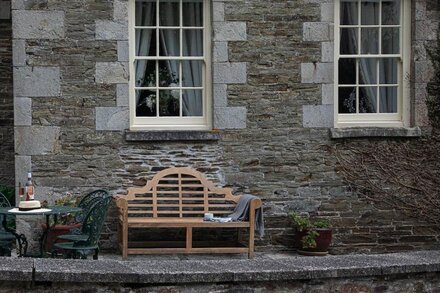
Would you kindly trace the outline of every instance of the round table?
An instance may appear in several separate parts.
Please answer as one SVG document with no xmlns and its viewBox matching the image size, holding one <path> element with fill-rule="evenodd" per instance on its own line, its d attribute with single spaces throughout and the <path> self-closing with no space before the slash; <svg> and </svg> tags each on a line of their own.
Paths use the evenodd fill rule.
<svg viewBox="0 0 440 293">
<path fill-rule="evenodd" d="M 83 209 L 78 207 L 60 206 L 50 206 L 45 208 L 28 211 L 14 211 L 15 207 L 0 207 L 0 215 L 2 215 L 2 224 L 6 231 L 10 232 L 14 234 L 18 242 L 19 246 L 19 256 L 27 256 L 27 241 L 26 237 L 22 234 L 18 234 L 13 230 L 8 228 L 7 225 L 6 216 L 37 216 L 42 215 L 46 216 L 46 229 L 43 234 L 40 240 L 40 257 L 44 257 L 44 241 L 46 240 L 48 231 L 52 227 L 50 224 L 50 217 L 53 216 L 54 220 L 54 225 L 56 225 L 58 220 L 58 216 L 65 214 L 80 212 Z"/>
</svg>

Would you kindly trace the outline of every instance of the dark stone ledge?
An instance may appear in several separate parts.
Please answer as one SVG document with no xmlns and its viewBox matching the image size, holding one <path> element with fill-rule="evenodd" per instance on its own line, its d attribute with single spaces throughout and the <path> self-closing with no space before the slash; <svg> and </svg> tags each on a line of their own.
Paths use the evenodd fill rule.
<svg viewBox="0 0 440 293">
<path fill-rule="evenodd" d="M 125 133 L 125 140 L 128 141 L 216 141 L 220 139 L 220 133 L 217 131 L 130 131 L 126 130 Z"/>
<path fill-rule="evenodd" d="M 420 251 L 418 252 L 372 255 L 344 255 L 320 257 L 304 257 L 287 254 L 281 254 L 271 258 L 259 254 L 254 260 L 240 259 L 207 260 L 202 259 L 188 260 L 165 259 L 137 260 L 134 255 L 129 261 L 113 260 L 97 260 L 32 259 L 0 258 L 1 268 L 0 281 L 18 281 L 23 282 L 30 281 L 34 270 L 33 282 L 96 283 L 116 284 L 120 283 L 143 284 L 176 284 L 199 283 L 224 283 L 304 280 L 340 278 L 359 278 L 413 274 L 440 273 L 440 251 Z"/>
<path fill-rule="evenodd" d="M 354 127 L 352 128 L 334 128 L 330 129 L 330 134 L 332 139 L 351 138 L 379 137 L 421 137 L 423 134 L 421 127 L 408 128 L 400 127 L 401 128 L 365 127 Z"/>
</svg>

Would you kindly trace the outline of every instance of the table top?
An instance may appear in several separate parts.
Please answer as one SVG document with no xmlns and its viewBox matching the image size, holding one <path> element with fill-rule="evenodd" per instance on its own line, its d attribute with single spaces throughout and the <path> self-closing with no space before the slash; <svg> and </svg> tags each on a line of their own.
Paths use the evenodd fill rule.
<svg viewBox="0 0 440 293">
<path fill-rule="evenodd" d="M 11 208 L 12 209 L 16 207 L 1 207 L 0 210 L 0 215 L 18 215 L 22 216 L 31 215 L 58 215 L 78 212 L 82 210 L 83 209 L 78 207 L 62 206 L 50 206 L 41 210 L 34 210 L 23 212 L 10 212 Z"/>
</svg>

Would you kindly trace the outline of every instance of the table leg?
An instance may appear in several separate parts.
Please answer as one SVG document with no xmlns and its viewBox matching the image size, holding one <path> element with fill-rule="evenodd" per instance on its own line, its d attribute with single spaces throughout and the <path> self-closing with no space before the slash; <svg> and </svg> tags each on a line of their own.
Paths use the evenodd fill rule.
<svg viewBox="0 0 440 293">
<path fill-rule="evenodd" d="M 44 230 L 40 239 L 40 257 L 44 258 L 45 256 L 45 248 L 49 231 L 50 227 L 51 228 L 49 224 L 50 224 L 50 216 L 48 213 L 46 216 L 46 230 Z"/>
<path fill-rule="evenodd" d="M 28 243 L 26 238 L 24 234 L 20 234 L 16 233 L 16 231 L 7 227 L 7 221 L 6 216 L 3 216 L 2 223 L 2 225 L 5 231 L 12 233 L 15 237 L 17 241 L 18 247 L 18 256 L 21 257 L 25 256 L 27 252 Z"/>
</svg>

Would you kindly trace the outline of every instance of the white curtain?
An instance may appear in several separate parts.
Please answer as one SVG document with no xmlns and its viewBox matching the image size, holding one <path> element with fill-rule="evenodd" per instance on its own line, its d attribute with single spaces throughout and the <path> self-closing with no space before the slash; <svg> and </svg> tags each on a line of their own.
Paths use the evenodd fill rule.
<svg viewBox="0 0 440 293">
<path fill-rule="evenodd" d="M 151 20 L 154 19 L 155 9 L 155 3 L 151 2 L 136 2 L 136 7 L 135 11 L 136 15 L 136 26 L 149 26 L 154 25 Z M 152 30 L 148 29 L 135 29 L 136 46 L 136 56 L 148 56 L 150 50 L 152 34 Z M 135 84 L 137 87 L 144 86 L 144 81 L 146 72 L 147 64 L 147 59 L 142 61 L 137 61 L 135 64 L 136 68 L 135 69 Z M 140 95 L 136 95 L 136 104 L 138 104 Z"/>
<path fill-rule="evenodd" d="M 203 56 L 203 30 L 184 30 L 183 47 L 183 56 Z M 202 90 L 185 90 L 183 100 L 183 116 L 203 116 L 203 107 Z M 186 87 L 199 87 L 203 85 L 202 67 L 204 63 L 201 61 L 187 61 L 183 67 L 184 85 Z M 202 10 L 203 6 L 198 3 L 186 3 L 184 18 L 188 19 L 191 26 L 195 26 L 195 20 L 202 18 Z"/>
</svg>

